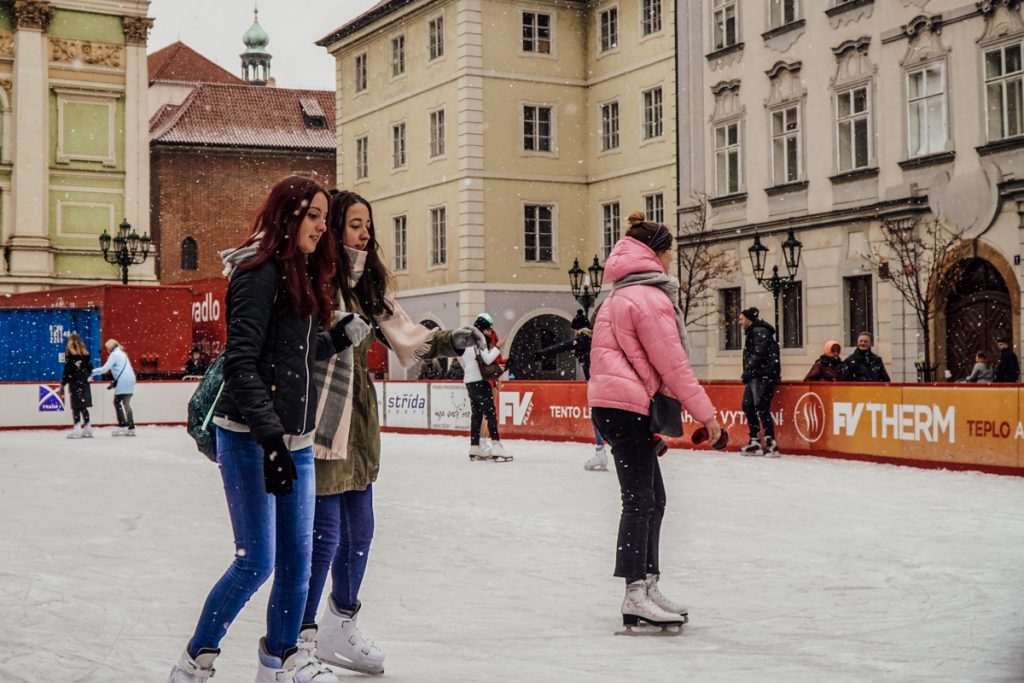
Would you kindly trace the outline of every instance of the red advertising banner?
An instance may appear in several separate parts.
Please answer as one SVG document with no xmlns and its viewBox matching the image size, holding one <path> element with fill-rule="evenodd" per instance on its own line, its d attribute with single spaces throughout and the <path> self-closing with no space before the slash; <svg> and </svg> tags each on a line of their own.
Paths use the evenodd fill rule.
<svg viewBox="0 0 1024 683">
<path fill-rule="evenodd" d="M 923 385 L 828 383 L 783 383 L 778 389 L 772 406 L 778 442 L 783 453 L 836 456 L 920 465 L 972 469 L 1019 474 L 1024 473 L 1024 405 L 1017 385 Z M 496 406 L 502 433 L 514 438 L 589 441 L 593 436 L 585 382 L 535 382 L 515 381 L 502 383 L 496 393 Z M 749 434 L 742 406 L 743 385 L 714 382 L 705 386 L 730 437 L 729 450 L 736 450 L 747 442 Z M 693 448 L 690 437 L 699 425 L 684 411 L 684 437 L 668 440 L 672 448 Z M 453 433 L 450 419 L 442 431 Z"/>
</svg>

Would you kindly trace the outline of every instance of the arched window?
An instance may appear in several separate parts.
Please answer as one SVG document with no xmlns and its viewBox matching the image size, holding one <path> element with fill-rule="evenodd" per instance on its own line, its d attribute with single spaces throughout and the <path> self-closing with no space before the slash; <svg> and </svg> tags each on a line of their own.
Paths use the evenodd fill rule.
<svg viewBox="0 0 1024 683">
<path fill-rule="evenodd" d="M 186 237 L 183 241 L 181 247 L 181 270 L 198 270 L 198 246 L 196 241 L 191 237 Z"/>
</svg>

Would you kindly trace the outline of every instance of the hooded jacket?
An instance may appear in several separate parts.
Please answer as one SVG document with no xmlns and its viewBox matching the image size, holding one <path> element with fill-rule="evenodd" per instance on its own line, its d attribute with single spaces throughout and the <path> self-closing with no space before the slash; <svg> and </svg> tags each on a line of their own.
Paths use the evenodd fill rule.
<svg viewBox="0 0 1024 683">
<path fill-rule="evenodd" d="M 591 407 L 615 408 L 648 416 L 651 397 L 657 392 L 667 389 L 679 399 L 685 409 L 699 422 L 707 422 L 715 416 L 715 409 L 692 369 L 681 341 L 673 304 L 662 290 L 654 286 L 636 285 L 615 290 L 606 298 L 597 315 L 592 338 L 588 400 Z M 633 273 L 650 272 L 664 273 L 664 269 L 654 251 L 638 240 L 625 236 L 616 244 L 605 264 L 605 279 L 613 283 Z"/>
<path fill-rule="evenodd" d="M 745 340 L 743 352 L 743 370 L 741 379 L 744 384 L 756 379 L 764 380 L 777 384 L 781 379 L 780 351 L 775 328 L 771 325 L 759 319 L 755 319 L 745 331 Z"/>
</svg>

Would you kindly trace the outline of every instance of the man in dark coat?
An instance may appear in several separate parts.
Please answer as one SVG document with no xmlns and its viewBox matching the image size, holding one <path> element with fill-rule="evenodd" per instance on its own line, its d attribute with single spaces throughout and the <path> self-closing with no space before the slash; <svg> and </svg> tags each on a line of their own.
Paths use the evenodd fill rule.
<svg viewBox="0 0 1024 683">
<path fill-rule="evenodd" d="M 749 428 L 750 442 L 740 450 L 744 455 L 778 457 L 779 453 L 774 432 L 774 422 L 771 412 L 771 402 L 777 385 L 781 378 L 780 350 L 774 327 L 759 318 L 759 310 L 753 306 L 740 312 L 740 323 L 745 335 L 742 380 L 745 385 L 742 404 Z M 759 437 L 762 425 L 764 432 L 763 449 Z"/>
<path fill-rule="evenodd" d="M 999 360 L 995 371 L 994 382 L 999 383 L 1017 383 L 1019 380 L 1020 370 L 1018 358 L 1007 340 L 1001 340 L 997 342 L 1000 353 Z"/>
<path fill-rule="evenodd" d="M 873 343 L 873 335 L 865 330 L 858 335 L 856 350 L 844 360 L 840 372 L 840 381 L 865 382 L 891 382 L 890 378 L 887 372 L 882 359 L 871 351 Z"/>
</svg>

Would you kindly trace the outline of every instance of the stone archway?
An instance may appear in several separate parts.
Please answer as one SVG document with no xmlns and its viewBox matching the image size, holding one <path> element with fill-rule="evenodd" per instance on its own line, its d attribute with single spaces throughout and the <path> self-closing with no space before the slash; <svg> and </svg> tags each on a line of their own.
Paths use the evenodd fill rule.
<svg viewBox="0 0 1024 683">
<path fill-rule="evenodd" d="M 569 321 L 563 317 L 552 314 L 540 314 L 528 320 L 517 330 L 510 346 L 508 361 L 515 379 L 532 380 L 572 380 L 576 378 L 576 358 L 570 353 L 563 353 L 544 359 L 532 360 L 533 353 L 545 347 L 570 339 L 572 335 Z"/>
<path fill-rule="evenodd" d="M 946 355 L 946 367 L 953 382 L 968 376 L 973 366 L 975 354 L 979 351 L 986 351 L 993 360 L 999 355 L 995 343 L 1000 339 L 1013 340 L 1014 320 L 1013 297 L 1004 277 L 994 265 L 984 258 L 973 257 L 965 259 L 957 263 L 946 291 L 944 312 Z"/>
</svg>

